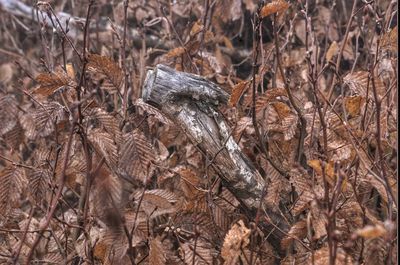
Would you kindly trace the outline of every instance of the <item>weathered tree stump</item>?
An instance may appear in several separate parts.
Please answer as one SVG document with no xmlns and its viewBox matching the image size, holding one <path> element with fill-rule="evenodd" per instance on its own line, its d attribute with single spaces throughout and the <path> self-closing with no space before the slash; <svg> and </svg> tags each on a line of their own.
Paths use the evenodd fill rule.
<svg viewBox="0 0 400 265">
<path fill-rule="evenodd" d="M 265 184 L 264 180 L 231 136 L 231 131 L 223 116 L 218 109 L 218 105 L 227 103 L 229 95 L 213 83 L 197 75 L 180 72 L 163 65 L 157 65 L 154 69 L 148 71 L 141 96 L 145 102 L 154 106 L 169 118 L 184 131 L 187 136 L 207 157 L 227 188 L 239 199 L 250 217 L 254 217 L 261 204 L 272 220 L 282 226 L 282 221 L 278 215 L 264 207 L 260 202 Z M 283 234 L 275 229 L 274 233 L 275 246 L 278 244 Z"/>
</svg>

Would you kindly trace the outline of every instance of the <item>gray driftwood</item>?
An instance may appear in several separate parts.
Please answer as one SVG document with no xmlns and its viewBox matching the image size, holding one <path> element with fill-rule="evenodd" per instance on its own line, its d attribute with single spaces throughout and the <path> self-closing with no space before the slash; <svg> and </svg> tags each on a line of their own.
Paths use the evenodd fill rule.
<svg viewBox="0 0 400 265">
<path fill-rule="evenodd" d="M 230 129 L 222 115 L 218 110 L 218 105 L 226 103 L 228 98 L 228 94 L 212 83 L 199 76 L 182 72 L 178 72 L 173 69 L 163 65 L 157 65 L 156 69 L 148 71 L 144 86 L 142 97 L 145 102 L 153 105 L 158 108 L 181 128 L 189 138 L 207 157 L 213 163 L 213 167 L 217 169 L 218 173 L 222 178 L 226 185 L 245 206 L 250 209 L 256 209 L 260 204 L 260 200 L 264 185 L 264 181 L 247 157 L 243 154 L 231 135 Z"/>
<path fill-rule="evenodd" d="M 184 131 L 187 136 L 202 152 L 212 164 L 217 173 L 222 179 L 224 184 L 241 202 L 249 218 L 254 218 L 258 208 L 266 212 L 274 225 L 262 221 L 266 220 L 261 217 L 261 225 L 270 235 L 269 240 L 279 252 L 279 245 L 283 235 L 282 230 L 287 230 L 287 226 L 282 220 L 282 216 L 269 209 L 262 203 L 260 205 L 260 199 L 264 197 L 262 193 L 266 184 L 264 180 L 231 136 L 231 130 L 224 119 L 223 115 L 218 110 L 218 106 L 227 102 L 228 94 L 211 82 L 199 76 L 180 72 L 163 65 L 157 65 L 154 69 L 148 71 L 141 96 L 145 102 L 154 106 L 167 116 Z"/>
</svg>

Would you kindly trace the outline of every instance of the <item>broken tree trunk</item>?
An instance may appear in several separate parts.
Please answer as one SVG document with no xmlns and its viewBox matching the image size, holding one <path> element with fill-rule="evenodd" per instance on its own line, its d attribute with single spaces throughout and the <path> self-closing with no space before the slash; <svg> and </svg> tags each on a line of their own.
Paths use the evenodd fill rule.
<svg viewBox="0 0 400 265">
<path fill-rule="evenodd" d="M 224 91 L 211 82 L 197 75 L 180 72 L 163 65 L 157 65 L 154 69 L 148 71 L 141 96 L 145 102 L 156 107 L 182 129 L 188 137 L 202 152 L 212 164 L 217 173 L 222 179 L 224 184 L 242 203 L 247 213 L 254 217 L 260 204 L 265 184 L 264 180 L 231 136 L 231 131 L 223 116 L 218 110 L 218 106 L 227 102 L 229 95 Z M 278 223 L 282 227 L 282 218 L 273 212 L 267 209 L 261 204 L 261 211 L 265 210 L 274 223 Z M 275 231 L 274 234 L 278 244 L 283 234 L 279 231 Z"/>
<path fill-rule="evenodd" d="M 144 85 L 143 100 L 147 103 L 153 104 L 157 107 L 173 121 L 182 128 L 185 133 L 189 138 L 207 157 L 209 161 L 213 161 L 213 166 L 217 168 L 220 175 L 226 183 L 228 188 L 250 209 L 256 209 L 261 204 L 259 203 L 264 185 L 264 181 L 258 172 L 247 158 L 241 151 L 239 147 L 231 135 L 229 128 L 222 115 L 217 109 L 218 104 L 227 102 L 228 94 L 212 83 L 196 75 L 178 72 L 168 67 L 161 65 L 157 65 L 155 69 L 149 71 Z"/>
</svg>

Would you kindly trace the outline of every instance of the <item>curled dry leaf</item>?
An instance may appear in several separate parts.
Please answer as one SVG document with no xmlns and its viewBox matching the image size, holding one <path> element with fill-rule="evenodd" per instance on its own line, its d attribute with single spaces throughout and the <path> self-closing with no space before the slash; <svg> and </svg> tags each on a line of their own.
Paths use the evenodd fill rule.
<svg viewBox="0 0 400 265">
<path fill-rule="evenodd" d="M 201 32 L 204 28 L 204 27 L 200 21 L 196 21 L 193 25 L 190 31 L 190 36 L 194 36 Z"/>
<path fill-rule="evenodd" d="M 268 89 L 265 93 L 257 97 L 256 104 L 256 111 L 257 115 L 261 115 L 261 112 L 265 110 L 267 106 L 273 102 L 277 103 L 273 101 L 280 97 L 287 97 L 287 94 L 285 89 L 281 88 L 271 88 L 273 89 Z M 283 109 L 282 111 L 278 111 L 284 108 L 283 106 L 276 106 L 278 113 L 282 119 L 285 115 L 283 113 Z M 290 111 L 290 109 L 286 108 L 285 109 L 285 113 L 291 112 Z M 282 104 L 277 104 L 280 105 Z"/>
<path fill-rule="evenodd" d="M 184 54 L 185 52 L 185 48 L 183 47 L 178 47 L 176 48 L 175 48 L 169 51 L 166 55 L 167 58 L 175 58 L 180 56 Z"/>
<path fill-rule="evenodd" d="M 300 240 L 306 236 L 307 234 L 307 223 L 305 219 L 302 219 L 294 224 L 290 229 L 286 237 L 282 240 L 281 244 L 282 248 L 287 249 L 289 246 L 295 239 Z"/>
<path fill-rule="evenodd" d="M 229 105 L 232 107 L 238 104 L 238 103 L 240 99 L 249 87 L 250 82 L 248 81 L 241 81 L 233 87 L 231 95 L 229 99 Z"/>
<path fill-rule="evenodd" d="M 325 163 L 324 170 L 325 168 L 325 176 L 329 177 L 327 179 L 329 183 L 333 186 L 334 184 L 335 175 L 334 170 L 334 162 L 332 161 L 328 162 L 330 163 Z M 312 168 L 313 168 L 316 173 L 320 176 L 322 176 L 323 175 L 322 170 L 321 160 L 310 160 L 306 163 Z"/>
<path fill-rule="evenodd" d="M 223 246 L 221 252 L 221 254 L 225 261 L 225 265 L 231 265 L 236 264 L 238 258 L 241 252 L 241 249 L 246 247 L 249 243 L 249 238 L 251 230 L 247 228 L 241 219 L 237 224 L 234 224 L 228 232 L 225 237 Z"/>
<path fill-rule="evenodd" d="M 237 124 L 232 134 L 236 142 L 239 142 L 240 138 L 244 132 L 246 132 L 250 135 L 254 133 L 254 128 L 252 124 L 252 119 L 249 117 L 242 117 L 237 123 Z"/>
<path fill-rule="evenodd" d="M 337 53 L 339 49 L 339 47 L 336 41 L 333 41 L 330 46 L 327 52 L 325 57 L 327 62 L 331 61 L 332 59 Z"/>
<path fill-rule="evenodd" d="M 365 101 L 364 97 L 360 96 L 354 96 L 352 97 L 346 97 L 344 100 L 345 108 L 347 113 L 352 117 L 354 117 L 360 114 L 361 108 L 362 105 Z"/>
<path fill-rule="evenodd" d="M 360 236 L 366 239 L 371 239 L 383 236 L 387 234 L 387 231 L 385 227 L 379 224 L 375 224 L 377 225 L 368 225 L 360 229 L 357 229 L 355 233 L 359 236 Z"/>
<path fill-rule="evenodd" d="M 156 108 L 146 103 L 141 99 L 137 99 L 135 102 L 135 105 L 139 107 L 145 111 L 149 114 L 153 115 L 157 120 L 167 125 L 173 125 L 173 124 L 170 119 L 163 114 Z"/>
<path fill-rule="evenodd" d="M 269 15 L 286 11 L 290 5 L 290 4 L 283 0 L 275 0 L 270 3 L 268 3 L 264 6 L 262 8 L 260 12 L 260 16 L 263 18 L 269 16 Z"/>
</svg>

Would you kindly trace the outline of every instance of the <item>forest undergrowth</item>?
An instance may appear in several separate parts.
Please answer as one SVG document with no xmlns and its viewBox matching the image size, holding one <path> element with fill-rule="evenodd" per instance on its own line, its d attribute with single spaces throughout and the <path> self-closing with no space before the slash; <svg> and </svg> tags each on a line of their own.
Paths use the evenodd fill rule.
<svg viewBox="0 0 400 265">
<path fill-rule="evenodd" d="M 364 265 L 397 264 L 397 218 L 398 208 L 397 185 L 397 52 L 397 1 L 381 0 L 363 1 L 257 0 L 152 0 L 144 1 L 66 0 L 54 1 L 0 0 L 0 264 L 263 264 Z M 200 149 L 179 125 L 142 99 L 146 73 L 160 63 L 183 72 L 199 75 L 215 84 L 230 95 L 228 103 L 217 106 L 229 125 L 230 137 L 239 145 L 242 156 L 252 164 L 264 183 L 257 210 L 252 212 L 244 210 L 241 194 L 235 194 L 218 171 L 218 160 Z M 268 215 L 269 209 L 279 214 Z"/>
</svg>

